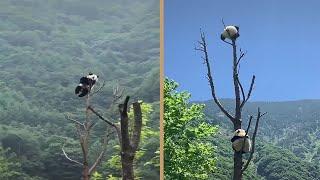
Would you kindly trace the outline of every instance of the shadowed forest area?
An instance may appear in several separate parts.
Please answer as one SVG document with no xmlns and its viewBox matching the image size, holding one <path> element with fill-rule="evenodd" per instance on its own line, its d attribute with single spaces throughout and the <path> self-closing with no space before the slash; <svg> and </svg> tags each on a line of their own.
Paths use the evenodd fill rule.
<svg viewBox="0 0 320 180">
<path fill-rule="evenodd" d="M 126 0 L 113 1 L 109 0 L 92 0 L 88 1 L 76 0 L 1 0 L 0 5 L 0 140 L 0 179 L 81 179 L 81 166 L 70 162 L 63 154 L 61 149 L 64 145 L 66 152 L 74 159 L 81 159 L 81 152 L 74 124 L 66 119 L 66 114 L 81 121 L 85 118 L 85 99 L 77 97 L 74 93 L 74 89 L 79 82 L 80 77 L 92 72 L 99 75 L 98 88 L 104 82 L 105 86 L 96 94 L 92 97 L 91 102 L 95 109 L 117 124 L 119 116 L 114 100 L 114 86 L 124 89 L 123 94 L 130 96 L 132 101 L 142 100 L 143 124 L 141 140 L 134 167 L 136 177 L 144 179 L 159 179 L 159 6 L 159 2 L 155 0 L 147 1 L 138 0 L 134 1 Z M 93 175 L 93 179 L 105 178 L 118 179 L 121 175 L 121 166 L 118 139 L 113 135 L 109 140 L 105 156 Z M 97 117 L 92 116 L 95 125 L 90 138 L 90 162 L 94 161 L 99 152 L 101 138 L 108 126 Z"/>
</svg>

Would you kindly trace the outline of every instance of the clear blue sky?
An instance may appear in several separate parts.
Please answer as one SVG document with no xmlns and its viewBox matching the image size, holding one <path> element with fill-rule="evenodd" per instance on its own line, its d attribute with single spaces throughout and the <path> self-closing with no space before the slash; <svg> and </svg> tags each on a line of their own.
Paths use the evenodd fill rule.
<svg viewBox="0 0 320 180">
<path fill-rule="evenodd" d="M 206 70 L 200 58 L 201 53 L 194 50 L 195 45 L 200 36 L 199 31 L 200 27 L 206 33 L 210 59 L 217 88 L 217 93 L 220 98 L 234 98 L 232 83 L 232 48 L 220 40 L 220 34 L 223 29 L 221 18 L 228 24 L 238 25 L 240 29 L 240 36 L 237 41 L 239 46 L 248 52 L 242 63 L 240 75 L 245 89 L 248 89 L 252 73 L 256 75 L 256 84 L 251 101 L 279 101 L 303 99 L 320 99 L 320 1 L 314 0 L 270 0 L 266 1 L 252 0 L 233 1 L 203 0 L 165 0 L 164 21 L 165 53 L 164 51 L 165 75 L 177 81 L 180 85 L 180 89 L 186 90 L 192 93 L 192 100 L 206 100 L 211 99 L 209 88 L 205 75 Z"/>
</svg>

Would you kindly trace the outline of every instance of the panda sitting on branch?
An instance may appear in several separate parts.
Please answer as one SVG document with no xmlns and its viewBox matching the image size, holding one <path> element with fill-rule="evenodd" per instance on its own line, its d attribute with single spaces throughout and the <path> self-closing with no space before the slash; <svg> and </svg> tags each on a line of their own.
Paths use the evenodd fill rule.
<svg viewBox="0 0 320 180">
<path fill-rule="evenodd" d="M 98 80 L 99 76 L 90 72 L 87 76 L 81 77 L 79 85 L 75 88 L 75 94 L 79 96 L 79 97 L 83 97 L 90 93 L 95 84 Z"/>
<path fill-rule="evenodd" d="M 228 26 L 226 26 L 223 32 L 222 32 L 220 37 L 222 41 L 229 43 L 224 39 L 236 40 L 240 35 L 239 32 L 239 28 L 238 26 L 230 25 Z"/>
</svg>

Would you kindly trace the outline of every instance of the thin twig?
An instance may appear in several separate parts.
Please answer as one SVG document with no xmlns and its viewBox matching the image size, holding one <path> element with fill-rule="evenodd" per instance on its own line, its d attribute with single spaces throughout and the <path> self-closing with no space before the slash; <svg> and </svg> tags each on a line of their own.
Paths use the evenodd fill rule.
<svg viewBox="0 0 320 180">
<path fill-rule="evenodd" d="M 108 142 L 108 138 L 112 133 L 112 132 L 108 134 L 103 138 L 102 148 L 103 148 L 96 160 L 90 168 L 89 170 L 89 174 L 90 174 L 95 170 L 97 166 L 101 161 L 104 156 L 104 155 L 106 151 Z"/>
<path fill-rule="evenodd" d="M 70 117 L 69 115 L 65 114 L 65 117 L 66 119 L 71 121 L 75 123 L 76 124 L 83 126 L 84 126 L 84 124 Z"/>
<path fill-rule="evenodd" d="M 95 91 L 90 93 L 91 95 L 92 96 L 97 93 L 101 91 L 104 87 L 106 83 L 105 82 L 104 80 L 102 84 L 96 91 L 95 89 Z"/>
<path fill-rule="evenodd" d="M 255 81 L 255 75 L 253 75 L 250 86 L 248 93 L 245 100 L 243 100 L 240 106 L 242 108 L 249 99 L 251 95 Z"/>
<path fill-rule="evenodd" d="M 241 48 L 240 49 L 240 56 L 237 61 L 237 65 L 239 65 L 241 60 L 247 53 L 248 52 L 243 52 Z"/>
<path fill-rule="evenodd" d="M 250 116 L 249 121 L 246 132 L 246 136 L 248 134 L 251 124 L 251 122 L 253 118 L 253 116 Z"/>
<path fill-rule="evenodd" d="M 77 161 L 70 158 L 65 151 L 64 148 L 66 142 L 65 142 L 62 147 L 62 150 L 64 155 L 69 161 L 73 162 L 82 166 L 83 164 Z"/>
</svg>

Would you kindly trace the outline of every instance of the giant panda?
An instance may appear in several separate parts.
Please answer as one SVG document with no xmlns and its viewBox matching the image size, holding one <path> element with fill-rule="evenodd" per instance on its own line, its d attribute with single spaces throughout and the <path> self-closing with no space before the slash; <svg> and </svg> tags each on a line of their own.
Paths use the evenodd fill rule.
<svg viewBox="0 0 320 180">
<path fill-rule="evenodd" d="M 95 74 L 91 73 L 87 74 L 89 75 L 80 78 L 80 82 L 78 86 L 75 89 L 75 94 L 79 96 L 80 97 L 86 96 L 90 92 L 94 85 L 98 80 L 99 76 Z"/>
<path fill-rule="evenodd" d="M 239 27 L 237 26 L 229 25 L 231 26 L 226 26 L 224 30 L 221 34 L 221 40 L 225 41 L 226 38 L 231 40 L 235 40 L 240 36 L 239 33 Z"/>
<path fill-rule="evenodd" d="M 241 129 L 237 129 L 234 133 L 234 135 L 232 139 L 231 138 L 232 146 L 233 150 L 237 152 L 247 153 L 251 151 L 252 146 L 251 141 L 248 135 L 247 136 L 245 130 Z"/>
</svg>

